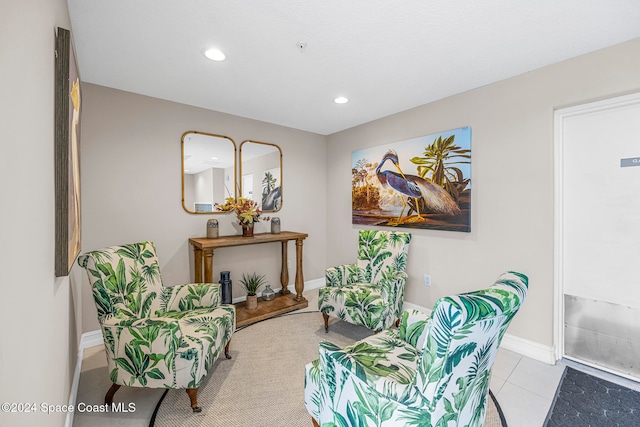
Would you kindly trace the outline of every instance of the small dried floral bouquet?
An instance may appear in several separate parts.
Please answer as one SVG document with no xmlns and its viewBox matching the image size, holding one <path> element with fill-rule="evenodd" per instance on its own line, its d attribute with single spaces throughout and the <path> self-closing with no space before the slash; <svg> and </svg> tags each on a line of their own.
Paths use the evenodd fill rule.
<svg viewBox="0 0 640 427">
<path fill-rule="evenodd" d="M 250 199 L 239 197 L 237 200 L 233 198 L 226 198 L 224 205 L 215 204 L 217 211 L 234 212 L 236 215 L 241 226 L 251 227 L 256 222 L 260 221 L 262 212 L 258 207 L 258 203 Z M 269 220 L 269 217 L 265 217 L 264 220 Z"/>
</svg>

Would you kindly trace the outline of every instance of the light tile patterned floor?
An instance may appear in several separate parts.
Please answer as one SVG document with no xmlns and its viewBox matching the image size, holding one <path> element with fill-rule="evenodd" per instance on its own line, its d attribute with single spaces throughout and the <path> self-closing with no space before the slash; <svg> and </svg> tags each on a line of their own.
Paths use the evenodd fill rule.
<svg viewBox="0 0 640 427">
<path fill-rule="evenodd" d="M 541 427 L 543 424 L 552 402 L 564 369 L 562 365 L 551 366 L 501 348 L 497 357 L 492 375 L 491 388 L 499 403 L 508 425 L 516 427 Z"/>
</svg>

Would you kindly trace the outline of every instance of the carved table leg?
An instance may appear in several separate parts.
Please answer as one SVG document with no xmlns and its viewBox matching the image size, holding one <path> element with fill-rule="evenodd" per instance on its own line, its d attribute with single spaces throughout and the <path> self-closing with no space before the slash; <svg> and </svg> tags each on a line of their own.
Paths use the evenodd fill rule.
<svg viewBox="0 0 640 427">
<path fill-rule="evenodd" d="M 303 243 L 302 239 L 296 239 L 296 271 L 295 284 L 296 296 L 295 300 L 300 301 L 304 300 L 303 294 L 304 288 L 303 269 L 302 263 Z"/>
<path fill-rule="evenodd" d="M 280 293 L 283 295 L 290 293 L 288 289 L 288 283 L 289 279 L 288 270 L 288 257 L 287 253 L 288 247 L 288 241 L 282 241 L 281 246 L 282 244 L 282 255 L 281 278 L 281 283 L 282 287 Z"/>
<path fill-rule="evenodd" d="M 196 388 L 187 388 L 186 391 L 190 399 L 191 407 L 194 413 L 198 413 L 202 411 L 201 407 L 197 406 L 197 397 L 198 389 Z"/>
<path fill-rule="evenodd" d="M 213 283 L 212 273 L 213 271 L 213 261 L 214 249 L 205 249 L 204 252 L 205 259 L 204 272 L 204 283 Z"/>
<path fill-rule="evenodd" d="M 194 246 L 194 282 L 197 283 L 201 283 L 202 281 L 202 250 Z"/>
</svg>

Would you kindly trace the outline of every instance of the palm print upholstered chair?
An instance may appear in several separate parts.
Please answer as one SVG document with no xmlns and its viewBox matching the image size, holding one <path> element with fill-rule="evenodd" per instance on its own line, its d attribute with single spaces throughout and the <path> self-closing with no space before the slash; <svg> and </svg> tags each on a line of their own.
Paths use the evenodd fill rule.
<svg viewBox="0 0 640 427">
<path fill-rule="evenodd" d="M 113 384 L 105 396 L 105 403 L 110 405 L 116 391 L 123 385 L 134 387 L 163 388 L 185 388 L 190 399 L 193 412 L 200 412 L 197 402 L 198 388 L 222 350 L 229 359 L 229 343 L 235 330 L 235 306 L 221 304 L 221 290 L 219 284 L 191 284 L 163 287 L 155 247 L 151 241 L 126 245 L 110 247 L 86 253 L 79 258 L 78 263 L 87 271 L 91 285 L 104 340 L 110 378 Z"/>
<path fill-rule="evenodd" d="M 399 320 L 401 314 L 407 275 L 405 271 L 408 249 L 412 234 L 373 230 L 360 230 L 359 235 L 359 243 L 357 263 L 327 268 L 326 273 L 326 287 L 319 289 L 319 311 L 323 313 L 325 329 L 327 332 L 329 316 L 334 316 L 350 323 L 366 327 L 377 332 L 390 327 Z"/>
<path fill-rule="evenodd" d="M 377 333 L 343 349 L 325 341 L 319 344 L 319 359 L 307 364 L 305 371 L 305 405 L 316 426 L 428 426 L 447 427 L 458 426 L 481 427 L 484 423 L 491 371 L 501 340 L 510 322 L 519 309 L 527 293 L 528 280 L 525 275 L 514 272 L 506 272 L 499 277 L 494 285 L 484 290 L 441 298 L 434 306 L 431 316 L 416 310 L 408 310 L 403 313 L 399 328 Z"/>
</svg>

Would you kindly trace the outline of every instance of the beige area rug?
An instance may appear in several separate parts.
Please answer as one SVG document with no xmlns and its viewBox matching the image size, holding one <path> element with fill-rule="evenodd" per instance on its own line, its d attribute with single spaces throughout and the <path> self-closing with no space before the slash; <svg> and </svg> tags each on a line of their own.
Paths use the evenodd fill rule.
<svg viewBox="0 0 640 427">
<path fill-rule="evenodd" d="M 321 314 L 317 312 L 301 312 L 284 315 L 251 325 L 235 332 L 230 345 L 231 361 L 223 357 L 217 361 L 209 375 L 199 390 L 198 402 L 202 409 L 202 413 L 194 414 L 189 405 L 188 397 L 184 390 L 168 390 L 151 421 L 151 427 L 197 426 L 202 427 L 244 427 L 248 426 L 281 427 L 312 427 L 312 422 L 304 406 L 304 365 L 318 357 L 318 345 L 320 341 L 327 340 L 339 346 L 345 346 L 372 334 L 370 330 L 331 318 L 329 333 L 325 333 Z M 485 427 L 503 427 L 499 411 L 490 398 Z"/>
</svg>

